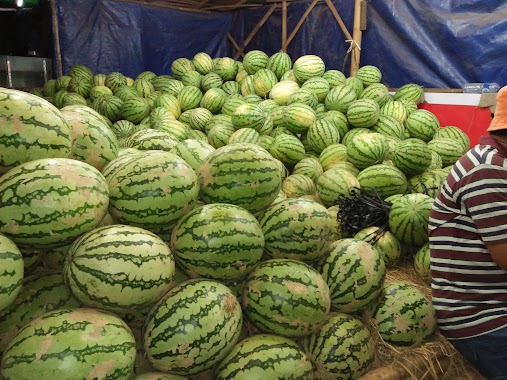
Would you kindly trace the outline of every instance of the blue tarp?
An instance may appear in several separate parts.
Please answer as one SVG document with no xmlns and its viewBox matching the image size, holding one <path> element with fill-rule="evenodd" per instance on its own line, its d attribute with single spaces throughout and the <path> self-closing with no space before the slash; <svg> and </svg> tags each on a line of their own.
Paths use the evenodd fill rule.
<svg viewBox="0 0 507 380">
<path fill-rule="evenodd" d="M 507 3 L 503 0 L 406 0 L 400 1 L 368 0 L 367 30 L 363 32 L 361 65 L 377 65 L 383 73 L 383 83 L 396 88 L 411 81 L 427 87 L 458 88 L 465 82 L 497 82 L 501 85 L 507 85 Z M 140 71 L 151 70 L 158 74 L 170 73 L 170 64 L 178 57 L 192 58 L 197 52 L 203 51 L 213 56 L 234 56 L 235 50 L 225 34 L 230 33 L 240 45 L 266 12 L 269 6 L 226 13 L 210 13 L 188 12 L 111 0 L 86 1 L 74 0 L 56 0 L 64 73 L 75 63 L 85 64 L 95 72 L 120 71 L 130 76 L 136 76 Z M 288 52 L 294 59 L 305 54 L 317 54 L 323 58 L 327 67 L 349 72 L 346 38 L 325 3 L 321 1 L 315 7 L 289 46 Z M 260 49 L 271 55 L 281 48 L 281 10 L 276 10 L 245 50 Z M 288 9 L 288 35 L 292 31 L 312 1 L 290 2 Z M 333 0 L 348 30 L 352 33 L 353 15 L 353 2 L 349 0 Z"/>
</svg>

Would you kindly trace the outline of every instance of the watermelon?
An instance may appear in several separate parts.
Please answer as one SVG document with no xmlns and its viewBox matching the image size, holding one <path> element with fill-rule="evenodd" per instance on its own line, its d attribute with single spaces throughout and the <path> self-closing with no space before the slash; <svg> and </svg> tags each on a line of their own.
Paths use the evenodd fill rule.
<svg viewBox="0 0 507 380">
<path fill-rule="evenodd" d="M 192 60 L 193 65 L 196 71 L 203 75 L 207 75 L 209 73 L 213 70 L 213 60 L 208 54 L 204 52 L 200 52 L 196 54 L 195 54 Z"/>
<path fill-rule="evenodd" d="M 318 106 L 318 98 L 313 92 L 306 88 L 301 88 L 296 91 L 290 95 L 287 101 L 287 105 L 295 103 L 299 103 L 307 105 L 314 109 Z"/>
<path fill-rule="evenodd" d="M 315 77 L 310 79 L 309 79 L 303 83 L 302 88 L 310 91 L 316 96 L 319 103 L 323 103 L 331 87 L 326 79 L 319 77 Z"/>
<path fill-rule="evenodd" d="M 237 130 L 229 137 L 228 144 L 243 143 L 257 144 L 260 134 L 256 130 L 249 128 L 242 128 Z"/>
<path fill-rule="evenodd" d="M 219 364 L 214 371 L 216 375 L 215 380 L 244 379 L 274 379 L 287 380 L 291 379 L 304 380 L 314 380 L 313 370 L 311 361 L 296 343 L 291 339 L 275 335 L 259 334 L 247 338 L 238 343 L 232 350 Z"/>
<path fill-rule="evenodd" d="M 194 65 L 192 61 L 186 58 L 180 57 L 182 58 L 178 58 L 172 62 L 171 67 L 171 71 L 174 78 L 180 80 L 184 73 L 185 73 L 189 71 L 194 70 Z"/>
<path fill-rule="evenodd" d="M 92 70 L 85 66 L 81 64 L 77 64 L 72 66 L 69 70 L 69 74 L 68 75 L 72 78 L 80 78 L 85 79 L 89 81 L 93 81 L 94 77 Z"/>
<path fill-rule="evenodd" d="M 259 222 L 265 236 L 265 255 L 270 258 L 284 258 L 310 262 L 322 257 L 331 243 L 335 218 L 331 217 L 324 206 L 312 200 L 300 198 L 289 198 L 272 205 L 263 212 L 259 218 Z"/>
<path fill-rule="evenodd" d="M 302 83 L 311 78 L 318 77 L 324 74 L 325 70 L 325 65 L 322 59 L 315 55 L 305 55 L 298 58 L 294 63 L 293 67 L 293 71 L 294 75 L 298 81 Z"/>
<path fill-rule="evenodd" d="M 198 171 L 199 181 L 201 188 L 201 199 L 207 203 L 230 203 L 244 208 L 251 212 L 258 212 L 272 203 L 276 197 L 281 187 L 281 179 L 277 162 L 267 151 L 256 145 L 242 143 L 240 144 L 233 144 L 219 148 L 209 155 L 203 162 Z"/>
<path fill-rule="evenodd" d="M 346 78 L 344 74 L 341 71 L 337 70 L 326 70 L 323 75 L 322 73 L 322 78 L 324 78 L 329 83 L 330 87 L 334 87 L 338 85 L 342 85 L 345 84 Z"/>
<path fill-rule="evenodd" d="M 404 173 L 395 166 L 387 164 L 376 164 L 362 170 L 357 177 L 361 187 L 361 189 L 368 190 L 373 190 L 383 198 L 386 198 L 395 194 L 404 194 L 407 190 L 407 179 Z"/>
<path fill-rule="evenodd" d="M 112 72 L 107 75 L 105 80 L 104 85 L 111 89 L 113 92 L 121 86 L 123 85 L 127 85 L 127 79 L 122 73 L 118 72 Z"/>
<path fill-rule="evenodd" d="M 143 71 L 137 75 L 136 80 L 146 80 L 151 82 L 151 81 L 157 77 L 157 76 L 154 72 L 150 71 Z"/>
<path fill-rule="evenodd" d="M 123 101 L 125 101 L 130 98 L 139 97 L 138 93 L 136 89 L 130 86 L 126 85 L 123 85 L 117 88 L 116 88 L 114 92 L 114 96 L 116 96 L 122 100 Z M 105 91 L 104 90 L 104 95 L 112 95 Z M 94 99 L 95 101 L 98 97 L 98 96 Z"/>
<path fill-rule="evenodd" d="M 179 102 L 182 111 L 185 111 L 199 107 L 200 103 L 202 99 L 203 95 L 201 91 L 198 87 L 194 86 L 184 86 L 178 94 L 177 98 Z"/>
<path fill-rule="evenodd" d="M 197 140 L 193 139 L 187 139 L 177 144 L 170 152 L 173 153 L 184 159 L 186 163 L 190 165 L 196 173 L 205 158 L 215 150 L 211 145 L 204 141 Z"/>
<path fill-rule="evenodd" d="M 296 102 L 284 107 L 283 112 L 283 122 L 285 127 L 290 131 L 296 133 L 305 133 L 315 122 L 317 118 L 314 110 L 309 106 L 305 104 Z"/>
<path fill-rule="evenodd" d="M 224 81 L 233 80 L 236 76 L 238 72 L 238 66 L 235 61 L 231 58 L 227 57 L 218 58 L 217 59 L 214 65 L 214 72 L 218 74 Z"/>
<path fill-rule="evenodd" d="M 358 99 L 351 103 L 347 111 L 347 118 L 349 123 L 352 127 L 356 127 L 369 128 L 375 125 L 379 118 L 379 107 L 378 103 L 374 100 L 368 99 Z"/>
<path fill-rule="evenodd" d="M 265 98 L 273 87 L 278 81 L 276 75 L 269 69 L 262 68 L 258 70 L 253 75 L 253 86 L 256 94 L 263 98 Z"/>
<path fill-rule="evenodd" d="M 372 83 L 361 92 L 360 99 L 370 99 L 375 101 L 381 107 L 390 100 L 389 89 L 384 84 L 378 83 Z"/>
<path fill-rule="evenodd" d="M 140 150 L 146 151 L 151 150 L 158 150 L 169 151 L 175 147 L 179 142 L 179 140 L 171 134 L 164 131 L 147 128 L 134 133 L 128 137 L 125 141 L 124 145 L 127 147 L 134 148 Z"/>
<path fill-rule="evenodd" d="M 253 50 L 248 52 L 247 52 L 243 59 L 243 69 L 250 75 L 254 74 L 260 70 L 266 68 L 269 58 L 267 54 L 259 50 Z"/>
<path fill-rule="evenodd" d="M 102 378 L 128 379 L 132 371 L 136 355 L 135 340 L 129 327 L 118 317 L 113 314 L 94 309 L 80 308 L 82 309 L 60 309 L 49 312 L 33 320 L 23 327 L 11 340 L 3 355 L 1 366 L 1 373 L 4 379 L 45 379 Z"/>
<path fill-rule="evenodd" d="M 200 104 L 201 107 L 207 109 L 211 112 L 216 114 L 220 112 L 226 100 L 226 94 L 222 89 L 218 88 L 211 88 L 205 92 L 201 99 Z"/>
<path fill-rule="evenodd" d="M 10 341 L 25 324 L 47 312 L 61 308 L 76 308 L 80 306 L 79 302 L 74 298 L 67 287 L 64 283 L 61 272 L 49 272 L 25 277 L 21 289 L 13 303 L 8 307 L 0 312 L 0 354 L 2 354 Z"/>
<path fill-rule="evenodd" d="M 303 174 L 293 174 L 284 179 L 282 186 L 282 191 L 286 194 L 287 198 L 293 198 L 302 197 L 306 195 L 313 195 L 316 193 L 316 189 L 314 181 L 309 177 Z"/>
<path fill-rule="evenodd" d="M 65 281 L 76 298 L 84 305 L 114 312 L 121 312 L 140 309 L 150 306 L 162 296 L 170 287 L 174 272 L 175 263 L 171 252 L 165 243 L 153 233 L 137 227 L 121 225 L 113 225 L 97 228 L 83 235 L 71 246 L 67 254 L 63 272 Z"/>
<path fill-rule="evenodd" d="M 241 303 L 245 314 L 256 327 L 262 331 L 289 337 L 299 337 L 308 335 L 319 329 L 326 319 L 330 309 L 330 302 L 329 289 L 321 275 L 310 266 L 299 261 L 286 259 L 271 259 L 263 262 L 248 276 L 244 285 Z"/>
<path fill-rule="evenodd" d="M 198 72 L 194 70 L 191 70 L 186 72 L 182 75 L 180 79 L 184 86 L 193 86 L 199 88 L 201 87 L 202 77 L 202 75 Z"/>
<path fill-rule="evenodd" d="M 363 169 L 382 162 L 386 156 L 388 147 L 384 137 L 377 133 L 364 133 L 362 134 L 358 134 L 351 138 L 351 139 L 347 146 L 347 151 L 348 161 L 350 162 L 359 169 Z"/>
<path fill-rule="evenodd" d="M 233 127 L 237 130 L 243 128 L 251 128 L 257 131 L 261 129 L 265 122 L 267 115 L 258 105 L 254 104 L 244 103 L 236 108 L 232 115 L 231 119 Z"/>
<path fill-rule="evenodd" d="M 334 145 L 339 144 L 341 138 L 340 131 L 331 120 L 325 118 L 317 120 L 312 124 L 308 130 L 307 136 L 308 144 L 312 150 L 318 154 L 320 154 L 327 148 Z"/>
<path fill-rule="evenodd" d="M 437 130 L 432 139 L 444 138 L 448 138 L 460 141 L 463 145 L 466 152 L 470 148 L 470 140 L 467 134 L 461 129 L 455 126 L 447 126 L 441 128 Z"/>
<path fill-rule="evenodd" d="M 201 81 L 201 87 L 204 92 L 205 92 L 212 88 L 218 88 L 220 89 L 224 82 L 218 74 L 210 72 L 203 77 Z M 234 82 L 229 82 L 232 83 L 236 83 Z M 224 92 L 225 94 L 225 89 Z"/>
<path fill-rule="evenodd" d="M 240 279 L 245 276 L 260 262 L 264 248 L 264 237 L 263 232 L 255 217 L 243 208 L 228 204 L 218 204 L 214 203 L 202 206 L 193 210 L 180 219 L 172 231 L 171 242 L 171 248 L 181 269 L 191 278 L 202 277 L 224 281 Z"/>
<path fill-rule="evenodd" d="M 402 253 L 402 248 L 400 243 L 396 237 L 389 231 L 375 226 L 370 226 L 356 233 L 353 238 L 359 240 L 363 240 L 369 243 L 378 250 L 387 267 L 396 265 L 400 258 Z"/>
<path fill-rule="evenodd" d="M 89 95 L 90 99 L 92 102 L 98 98 L 99 97 L 104 95 L 109 96 L 113 95 L 113 93 L 108 87 L 104 86 L 95 86 L 90 89 L 90 93 Z"/>
<path fill-rule="evenodd" d="M 421 194 L 407 194 L 394 200 L 390 209 L 389 216 L 389 227 L 394 236 L 402 242 L 411 246 L 420 246 L 428 241 L 428 224 L 429 216 L 433 203 L 434 199 L 427 195 Z"/>
<path fill-rule="evenodd" d="M 353 238 L 346 238 L 334 242 L 320 263 L 318 267 L 330 289 L 331 295 L 331 303 L 335 311 L 346 313 L 355 313 L 369 306 L 381 293 L 386 271 L 384 261 L 379 253 L 372 245 L 365 241 Z"/>
<path fill-rule="evenodd" d="M 157 370 L 182 375 L 193 375 L 212 368 L 230 352 L 238 340 L 241 331 L 242 319 L 241 306 L 229 288 L 222 284 L 211 280 L 198 279 L 187 281 L 175 287 L 165 294 L 161 300 L 151 309 L 143 328 L 143 344 L 149 361 Z"/>
<path fill-rule="evenodd" d="M 56 80 L 54 79 L 50 79 L 44 84 L 43 89 L 43 95 L 49 97 L 50 97 L 54 96 L 57 91 L 56 86 Z"/>
<path fill-rule="evenodd" d="M 291 95 L 300 89 L 299 85 L 295 81 L 284 80 L 286 81 L 281 81 L 275 84 L 272 88 L 269 94 L 269 98 L 275 101 L 279 105 L 287 105 L 289 99 Z"/>
<path fill-rule="evenodd" d="M 57 91 L 64 90 L 68 90 L 69 85 L 72 78 L 72 77 L 65 75 L 62 76 L 56 79 L 56 89 Z"/>
<path fill-rule="evenodd" d="M 350 77 L 346 79 L 345 84 L 353 89 L 356 94 L 356 95 L 358 99 L 361 95 L 363 91 L 365 86 L 364 84 L 359 78 L 355 77 Z"/>
<path fill-rule="evenodd" d="M 240 84 L 235 81 L 227 81 L 223 83 L 221 87 L 224 92 L 229 95 L 238 94 L 239 96 L 240 92 Z"/>
<path fill-rule="evenodd" d="M 324 205 L 328 207 L 335 205 L 338 197 L 351 195 L 351 191 L 355 188 L 360 188 L 360 183 L 354 174 L 347 170 L 341 169 L 335 169 L 331 168 L 323 173 L 319 178 L 316 185 L 317 190 L 317 194 Z"/>
<path fill-rule="evenodd" d="M 110 212 L 113 217 L 121 222 L 147 229 L 164 226 L 174 223 L 182 216 L 193 208 L 197 199 L 199 190 L 196 174 L 186 162 L 174 154 L 161 151 L 152 151 L 136 155 L 125 162 L 122 166 L 112 173 L 108 180 L 111 195 L 110 200 Z"/>
<path fill-rule="evenodd" d="M 432 276 L 431 272 L 430 261 L 430 248 L 429 243 L 426 243 L 417 251 L 414 257 L 414 267 L 415 271 L 419 278 L 421 278 L 426 284 L 431 285 Z"/>
<path fill-rule="evenodd" d="M 210 121 L 213 116 L 212 112 L 207 109 L 200 107 L 190 110 L 189 119 L 189 124 L 194 130 L 204 131 L 206 124 Z M 224 106 L 225 108 L 225 103 Z"/>
<path fill-rule="evenodd" d="M 432 161 L 431 151 L 430 150 L 425 142 L 416 138 L 409 138 L 398 143 L 395 150 L 392 153 L 391 157 L 393 164 L 409 176 L 424 172 L 428 168 Z"/>
<path fill-rule="evenodd" d="M 406 131 L 404 124 L 397 119 L 393 116 L 385 115 L 380 115 L 377 122 L 373 126 L 371 129 L 374 132 L 379 133 L 383 135 L 388 137 L 392 137 L 400 140 L 404 140 Z"/>
<path fill-rule="evenodd" d="M 414 83 L 410 83 L 402 86 L 395 92 L 394 96 L 394 100 L 409 100 L 414 102 L 418 105 L 424 101 L 424 91 L 421 86 Z"/>
<path fill-rule="evenodd" d="M 372 65 L 367 65 L 360 67 L 356 73 L 355 77 L 359 79 L 363 82 L 365 87 L 369 86 L 373 84 L 378 83 L 380 82 L 382 78 L 382 74 L 380 70 L 376 67 Z"/>
<path fill-rule="evenodd" d="M 57 247 L 44 251 L 42 257 L 42 261 L 45 269 L 51 270 L 55 270 L 62 271 L 64 263 L 66 254 L 69 248 L 72 243 L 71 244 L 65 245 L 61 247 Z M 100 227 L 103 223 L 107 223 L 114 224 L 109 214 L 106 214 L 103 219 L 99 225 Z"/>
<path fill-rule="evenodd" d="M 72 143 L 71 128 L 59 110 L 42 98 L 21 91 L 8 89 L 0 89 L 0 138 L 0 175 L 10 169 L 20 164 L 30 161 L 45 158 L 65 158 L 70 155 Z"/>
<path fill-rule="evenodd" d="M 318 161 L 322 166 L 323 170 L 326 171 L 334 165 L 339 162 L 343 162 L 348 160 L 347 152 L 347 148 L 345 145 L 337 143 L 339 144 L 333 144 L 328 146 L 320 153 Z"/>
<path fill-rule="evenodd" d="M 305 157 L 305 150 L 304 146 L 300 140 L 296 137 L 291 135 L 285 134 L 280 134 L 274 138 L 274 140 L 270 147 L 270 152 L 273 157 L 280 160 L 286 165 L 290 167 L 296 165 L 299 161 Z"/>
<path fill-rule="evenodd" d="M 0 231 L 19 245 L 43 248 L 68 244 L 78 236 L 92 229 L 101 221 L 107 210 L 109 190 L 105 178 L 97 169 L 85 163 L 75 160 L 60 158 L 37 160 L 22 164 L 11 170 L 0 178 Z"/>
<path fill-rule="evenodd" d="M 71 153 L 69 158 L 86 162 L 100 171 L 109 162 L 117 157 L 119 148 L 117 139 L 114 133 L 93 110 L 87 107 L 80 108 L 72 106 L 68 108 L 66 107 L 61 110 L 63 116 L 72 129 L 72 137 L 73 141 Z"/>
<path fill-rule="evenodd" d="M 397 101 L 389 100 L 380 108 L 380 115 L 391 116 L 397 119 L 399 122 L 404 123 L 406 122 L 408 115 L 408 111 L 405 105 L 401 101 Z"/>
<path fill-rule="evenodd" d="M 301 346 L 310 358 L 317 368 L 316 377 L 320 379 L 341 379 L 345 380 L 357 378 L 369 371 L 375 359 L 375 347 L 373 338 L 368 328 L 359 318 L 342 313 L 338 313 L 331 316 L 320 330 L 303 339 Z"/>
<path fill-rule="evenodd" d="M 341 137 L 344 137 L 349 130 L 348 120 L 347 119 L 346 115 L 338 111 L 332 110 L 324 112 L 320 115 L 318 115 L 318 118 L 326 119 L 332 122 L 339 131 Z"/>
<path fill-rule="evenodd" d="M 427 144 L 427 148 L 432 151 L 436 153 L 441 157 L 442 165 L 445 166 L 454 165 L 459 158 L 467 152 L 467 148 L 464 145 L 462 141 L 457 140 L 450 138 L 439 138 L 441 137 L 430 140 Z"/>
<path fill-rule="evenodd" d="M 318 159 L 313 157 L 305 157 L 295 165 L 293 170 L 293 174 L 301 174 L 306 176 L 316 183 L 319 177 L 324 171 L 322 166 Z"/>
<path fill-rule="evenodd" d="M 225 125 L 217 125 L 212 127 L 208 134 L 208 141 L 210 145 L 217 149 L 227 145 L 230 137 L 236 130 L 231 126 Z"/>
<path fill-rule="evenodd" d="M 357 98 L 357 94 L 352 87 L 344 84 L 342 85 L 338 85 L 330 89 L 325 99 L 325 105 L 328 110 L 335 110 L 344 113 L 346 113 L 349 107 Z"/>
<path fill-rule="evenodd" d="M 435 312 L 431 303 L 423 294 L 422 292 L 409 283 L 399 282 L 393 282 L 385 286 L 380 297 L 370 309 L 369 312 L 372 321 L 377 328 L 380 335 L 385 342 L 398 346 L 407 346 L 416 347 L 420 345 L 423 341 L 431 336 L 437 327 Z"/>
<path fill-rule="evenodd" d="M 16 245 L 8 238 L 0 234 L 0 262 L 2 270 L 0 274 L 0 311 L 5 309 L 14 302 L 21 289 L 22 282 L 24 277 L 24 266 L 22 254 Z"/>
<path fill-rule="evenodd" d="M 184 86 L 182 82 L 176 79 L 171 78 L 167 78 L 163 79 L 159 77 L 159 78 L 153 80 L 152 82 L 156 91 L 163 93 L 169 94 L 176 97 L 183 88 Z"/>
<path fill-rule="evenodd" d="M 131 97 L 124 101 L 121 107 L 121 114 L 122 118 L 135 124 L 139 123 L 150 114 L 150 110 L 149 104 L 147 100 L 141 97 Z"/>
<path fill-rule="evenodd" d="M 407 117 L 406 122 L 406 127 L 411 137 L 417 138 L 427 142 L 431 140 L 435 134 L 440 128 L 440 123 L 437 117 L 431 112 L 423 109 L 418 110 L 413 112 Z"/>
<path fill-rule="evenodd" d="M 436 198 L 443 184 L 447 177 L 448 173 L 441 169 L 434 169 L 432 170 L 427 170 L 422 173 L 412 176 L 409 180 L 407 184 L 408 189 L 410 193 L 422 193 L 431 197 Z"/>
<path fill-rule="evenodd" d="M 266 68 L 267 68 L 274 72 L 279 81 L 283 75 L 292 68 L 292 61 L 290 57 L 286 52 L 281 51 L 276 53 L 275 53 L 269 57 Z"/>
</svg>

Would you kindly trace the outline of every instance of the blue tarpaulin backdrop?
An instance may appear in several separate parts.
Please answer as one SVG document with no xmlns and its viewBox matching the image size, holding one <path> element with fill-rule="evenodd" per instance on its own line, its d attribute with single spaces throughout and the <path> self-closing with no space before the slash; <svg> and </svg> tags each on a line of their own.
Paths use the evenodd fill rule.
<svg viewBox="0 0 507 380">
<path fill-rule="evenodd" d="M 446 88 L 459 88 L 464 82 L 497 82 L 501 85 L 507 85 L 507 2 L 503 0 L 406 0 L 400 1 L 368 0 L 367 30 L 363 32 L 361 65 L 377 65 L 383 73 L 382 83 L 396 88 L 411 81 L 427 87 Z M 267 11 L 269 6 L 224 13 L 204 13 L 184 11 L 111 0 L 84 1 L 78 0 L 56 0 L 64 74 L 75 63 L 87 64 L 95 73 L 119 71 L 134 78 L 140 71 L 151 70 L 158 74 L 168 74 L 173 60 L 179 57 L 191 58 L 202 50 L 213 56 L 233 56 L 236 52 L 226 35 L 228 31 L 240 45 Z M 339 69 L 348 74 L 350 61 L 346 60 L 348 45 L 346 39 L 326 4 L 322 0 L 314 9 L 287 49 L 293 59 L 305 54 L 317 54 L 323 58 L 328 68 Z M 245 50 L 260 49 L 271 55 L 281 48 L 281 10 L 276 10 Z M 288 35 L 292 31 L 311 2 L 301 1 L 288 4 Z M 333 1 L 351 34 L 353 23 L 353 2 L 349 0 Z"/>
</svg>

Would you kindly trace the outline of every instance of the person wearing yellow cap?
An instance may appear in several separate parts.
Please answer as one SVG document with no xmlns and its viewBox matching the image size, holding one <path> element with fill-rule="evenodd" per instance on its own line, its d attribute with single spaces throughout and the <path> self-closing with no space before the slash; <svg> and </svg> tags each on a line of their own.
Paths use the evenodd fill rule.
<svg viewBox="0 0 507 380">
<path fill-rule="evenodd" d="M 498 92 L 495 114 L 488 129 L 489 135 L 481 137 L 478 144 L 461 157 L 453 167 L 434 202 L 429 221 L 430 261 L 432 276 L 432 300 L 437 316 L 440 331 L 469 362 L 487 379 L 507 379 L 507 85 Z"/>
</svg>

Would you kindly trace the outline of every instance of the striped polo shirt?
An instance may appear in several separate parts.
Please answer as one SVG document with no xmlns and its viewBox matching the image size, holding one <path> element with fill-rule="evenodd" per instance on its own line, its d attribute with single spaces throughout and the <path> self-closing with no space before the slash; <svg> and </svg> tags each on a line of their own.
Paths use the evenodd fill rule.
<svg viewBox="0 0 507 380">
<path fill-rule="evenodd" d="M 454 165 L 433 205 L 429 222 L 432 281 L 432 297 L 441 333 L 449 339 L 458 339 L 478 336 L 507 326 L 507 272 L 498 267 L 487 250 L 484 242 L 507 242 L 507 150 L 491 137 L 482 137 L 478 145 L 473 148 Z"/>
</svg>

